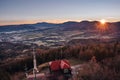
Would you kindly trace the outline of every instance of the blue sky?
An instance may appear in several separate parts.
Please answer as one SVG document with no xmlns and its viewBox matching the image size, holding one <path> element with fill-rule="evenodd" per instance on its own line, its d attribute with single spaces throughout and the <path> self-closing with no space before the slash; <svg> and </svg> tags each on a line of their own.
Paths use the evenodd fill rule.
<svg viewBox="0 0 120 80">
<path fill-rule="evenodd" d="M 108 21 L 119 21 L 120 19 L 120 0 L 0 0 L 0 25 L 17 24 L 28 23 L 43 22 L 41 21 L 53 22 L 57 23 L 66 21 L 71 20 L 75 21 L 88 20 L 95 20 L 106 19 Z"/>
</svg>

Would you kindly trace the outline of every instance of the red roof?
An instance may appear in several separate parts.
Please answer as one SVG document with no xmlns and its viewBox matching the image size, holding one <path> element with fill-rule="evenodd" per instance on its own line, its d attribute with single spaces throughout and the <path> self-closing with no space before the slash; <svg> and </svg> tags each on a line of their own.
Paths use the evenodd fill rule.
<svg viewBox="0 0 120 80">
<path fill-rule="evenodd" d="M 54 71 L 64 69 L 70 68 L 70 64 L 68 60 L 55 60 L 57 61 L 53 61 L 49 62 L 50 68 L 53 72 Z"/>
<path fill-rule="evenodd" d="M 70 64 L 68 60 L 61 60 L 61 65 L 60 63 L 61 69 L 66 69 L 70 68 Z"/>
<path fill-rule="evenodd" d="M 52 71 L 60 70 L 60 60 L 55 61 L 49 62 L 50 68 Z"/>
</svg>

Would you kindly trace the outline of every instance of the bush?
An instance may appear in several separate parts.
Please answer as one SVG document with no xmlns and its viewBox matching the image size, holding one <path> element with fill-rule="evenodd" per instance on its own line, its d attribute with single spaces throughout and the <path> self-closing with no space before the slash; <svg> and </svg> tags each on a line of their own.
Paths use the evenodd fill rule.
<svg viewBox="0 0 120 80">
<path fill-rule="evenodd" d="M 0 68 L 0 80 L 10 80 L 10 77 L 9 72 L 8 74 L 5 70 L 1 70 Z"/>
</svg>

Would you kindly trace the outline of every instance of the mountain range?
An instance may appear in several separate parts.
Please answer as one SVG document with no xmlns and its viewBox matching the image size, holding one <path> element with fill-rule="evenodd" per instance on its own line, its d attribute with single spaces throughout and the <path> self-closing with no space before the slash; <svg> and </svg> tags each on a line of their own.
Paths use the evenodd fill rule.
<svg viewBox="0 0 120 80">
<path fill-rule="evenodd" d="M 43 46 L 51 47 L 62 46 L 75 40 L 94 39 L 102 39 L 100 40 L 107 39 L 111 40 L 115 39 L 119 39 L 120 35 L 120 22 L 107 22 L 106 25 L 107 26 L 106 30 L 101 30 L 96 26 L 101 24 L 100 23 L 99 21 L 85 21 L 77 22 L 73 21 L 69 21 L 67 22 L 66 22 L 58 24 L 43 22 L 34 24 L 30 24 L 12 25 L 0 26 L 0 42 L 14 42 L 23 43 L 27 44 L 34 43 L 40 46 L 42 45 Z"/>
</svg>

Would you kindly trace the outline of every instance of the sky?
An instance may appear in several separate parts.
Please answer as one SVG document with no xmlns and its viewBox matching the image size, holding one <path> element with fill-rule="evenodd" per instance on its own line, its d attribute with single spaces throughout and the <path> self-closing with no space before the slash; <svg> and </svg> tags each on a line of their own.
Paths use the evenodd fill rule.
<svg viewBox="0 0 120 80">
<path fill-rule="evenodd" d="M 109 22 L 113 22 L 120 21 L 120 0 L 0 0 L 0 25 L 4 25 L 19 24 L 29 24 L 40 22 L 44 22 L 59 23 L 67 21 L 79 21 L 79 22 L 83 20 L 91 20 L 89 21 L 104 19 Z"/>
</svg>

